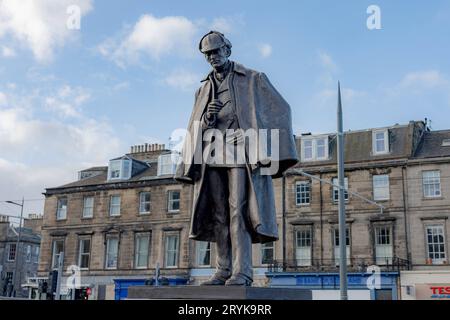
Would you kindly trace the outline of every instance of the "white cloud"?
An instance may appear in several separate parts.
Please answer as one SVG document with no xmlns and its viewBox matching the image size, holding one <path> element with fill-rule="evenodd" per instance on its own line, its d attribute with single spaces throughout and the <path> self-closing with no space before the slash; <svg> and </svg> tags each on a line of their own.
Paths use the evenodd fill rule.
<svg viewBox="0 0 450 320">
<path fill-rule="evenodd" d="M 6 95 L 2 92 L 0 92 L 0 107 L 8 105 L 7 104 L 7 99 Z"/>
<path fill-rule="evenodd" d="M 113 90 L 116 91 L 124 90 L 129 88 L 130 86 L 129 82 L 125 81 L 126 82 L 121 82 L 115 85 L 114 84 Z"/>
<path fill-rule="evenodd" d="M 234 15 L 232 16 L 222 17 L 218 17 L 214 18 L 212 22 L 209 25 L 209 29 L 212 30 L 218 31 L 225 34 L 225 36 L 228 34 L 232 34 L 240 31 L 245 24 L 245 21 L 243 15 Z M 203 28 L 207 23 L 206 21 L 198 24 Z"/>
<path fill-rule="evenodd" d="M 442 74 L 436 70 L 427 70 L 429 71 L 412 72 L 405 75 L 401 81 L 399 86 L 402 88 L 422 88 L 427 89 L 443 87 L 449 87 L 450 83 L 448 79 Z"/>
<path fill-rule="evenodd" d="M 199 83 L 202 78 L 200 75 L 190 72 L 186 70 L 179 69 L 172 72 L 164 79 L 165 83 L 170 86 L 184 91 L 191 91 L 197 87 Z"/>
<path fill-rule="evenodd" d="M 326 69 L 331 72 L 333 72 L 337 71 L 337 64 L 335 63 L 330 55 L 324 52 L 319 52 L 318 54 L 321 65 Z"/>
<path fill-rule="evenodd" d="M 14 57 L 16 54 L 14 50 L 15 49 L 9 48 L 11 47 L 2 46 L 2 51 L 1 49 L 2 55 L 3 57 L 8 58 Z"/>
<path fill-rule="evenodd" d="M 47 62 L 51 60 L 53 56 L 55 48 L 62 46 L 76 34 L 74 30 L 69 30 L 66 25 L 67 21 L 70 16 L 67 12 L 67 8 L 72 5 L 76 5 L 80 7 L 82 17 L 92 10 L 92 0 L 19 0 L 3 0 L 0 4 L 0 38 L 10 36 L 22 44 L 30 48 L 35 58 L 41 62 Z"/>
<path fill-rule="evenodd" d="M 44 105 L 47 111 L 53 112 L 60 117 L 65 118 L 77 118 L 81 117 L 81 111 L 80 109 L 83 103 L 84 103 L 90 98 L 90 94 L 83 88 L 79 87 L 74 88 L 70 86 L 66 85 L 60 88 L 56 94 L 50 96 L 44 97 Z"/>
<path fill-rule="evenodd" d="M 108 39 L 99 45 L 97 49 L 101 54 L 108 57 L 122 67 L 128 64 L 137 63 L 142 55 L 146 55 L 155 60 L 159 60 L 162 56 L 174 54 L 184 55 L 193 53 L 194 38 L 197 28 L 193 22 L 186 18 L 181 16 L 171 16 L 160 18 L 147 14 L 141 17 L 123 39 L 119 40 L 118 44 L 112 39 Z"/>
<path fill-rule="evenodd" d="M 271 56 L 272 54 L 273 49 L 271 45 L 269 44 L 261 44 L 259 47 L 259 51 L 261 55 L 262 58 L 267 58 Z"/>
</svg>

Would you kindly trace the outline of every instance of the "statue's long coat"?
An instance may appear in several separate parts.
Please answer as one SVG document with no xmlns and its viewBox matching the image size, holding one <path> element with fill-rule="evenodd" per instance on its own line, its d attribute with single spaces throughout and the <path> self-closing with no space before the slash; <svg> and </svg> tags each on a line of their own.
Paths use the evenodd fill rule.
<svg viewBox="0 0 450 320">
<path fill-rule="evenodd" d="M 272 179 L 281 177 L 284 171 L 296 164 L 298 160 L 292 128 L 291 110 L 288 104 L 271 84 L 265 74 L 248 69 L 236 62 L 229 78 L 233 106 L 237 116 L 239 127 L 244 130 L 251 129 L 279 129 L 279 171 L 272 175 L 260 175 L 261 168 L 250 164 L 246 166 L 249 179 L 248 202 L 246 219 L 254 243 L 261 243 L 273 241 L 278 239 L 274 195 Z M 177 167 L 175 179 L 187 183 L 194 184 L 194 191 L 190 238 L 201 241 L 216 241 L 214 229 L 213 213 L 214 207 L 209 202 L 212 197 L 208 195 L 216 190 L 213 185 L 208 185 L 204 177 L 207 172 L 205 164 L 195 164 L 192 158 L 193 152 L 202 152 L 202 138 L 190 141 L 186 140 L 182 154 L 182 161 Z M 212 92 L 212 85 L 208 76 L 195 95 L 195 102 L 191 118 L 188 127 L 188 132 L 192 138 L 197 134 L 194 123 L 200 120 L 211 98 Z M 223 205 L 228 207 L 226 199 Z"/>
</svg>

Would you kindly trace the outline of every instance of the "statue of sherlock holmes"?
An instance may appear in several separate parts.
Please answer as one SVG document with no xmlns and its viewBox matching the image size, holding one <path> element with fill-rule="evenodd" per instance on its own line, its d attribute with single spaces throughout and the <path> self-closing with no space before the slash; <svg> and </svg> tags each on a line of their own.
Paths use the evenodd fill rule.
<svg viewBox="0 0 450 320">
<path fill-rule="evenodd" d="M 181 160 L 178 164 L 175 178 L 185 183 L 194 184 L 194 191 L 190 238 L 199 241 L 214 242 L 216 246 L 216 272 L 204 285 L 251 286 L 253 280 L 252 257 L 252 243 L 264 243 L 278 240 L 278 236 L 272 179 L 281 177 L 286 170 L 298 162 L 295 142 L 292 130 L 291 110 L 288 104 L 271 84 L 265 74 L 246 68 L 240 64 L 229 60 L 232 44 L 223 34 L 212 30 L 201 39 L 199 48 L 213 68 L 195 95 L 195 102 L 183 148 Z"/>
</svg>

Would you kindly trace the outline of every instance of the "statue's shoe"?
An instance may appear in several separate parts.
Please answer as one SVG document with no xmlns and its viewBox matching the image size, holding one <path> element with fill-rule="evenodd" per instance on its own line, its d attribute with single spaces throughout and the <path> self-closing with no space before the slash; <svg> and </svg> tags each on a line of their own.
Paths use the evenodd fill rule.
<svg viewBox="0 0 450 320">
<path fill-rule="evenodd" d="M 225 282 L 225 286 L 251 286 L 252 284 L 252 280 L 242 277 L 237 276 L 233 276 Z"/>
<path fill-rule="evenodd" d="M 224 277 L 218 274 L 214 274 L 210 279 L 200 284 L 202 286 L 216 286 L 225 285 L 226 282 L 229 277 Z"/>
</svg>

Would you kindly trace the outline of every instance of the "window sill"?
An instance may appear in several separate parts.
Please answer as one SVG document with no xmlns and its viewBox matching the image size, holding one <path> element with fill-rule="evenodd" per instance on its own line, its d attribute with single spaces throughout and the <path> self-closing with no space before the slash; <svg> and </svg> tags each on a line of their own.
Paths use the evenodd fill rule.
<svg viewBox="0 0 450 320">
<path fill-rule="evenodd" d="M 93 217 L 81 217 L 81 220 L 92 220 L 95 218 Z"/>
<path fill-rule="evenodd" d="M 176 211 L 169 211 L 166 213 L 171 214 L 179 214 L 180 212 L 180 210 Z"/>
<path fill-rule="evenodd" d="M 305 207 L 309 207 L 312 205 L 309 203 L 305 204 L 296 204 L 296 207 L 301 208 Z"/>
<path fill-rule="evenodd" d="M 60 219 L 56 219 L 56 222 L 67 221 L 67 218 L 62 218 Z"/>
<path fill-rule="evenodd" d="M 147 216 L 151 214 L 151 212 L 139 212 L 138 216 Z"/>
<path fill-rule="evenodd" d="M 122 216 L 120 215 L 109 215 L 110 218 L 119 218 Z"/>
<path fill-rule="evenodd" d="M 424 201 L 431 200 L 442 200 L 446 199 L 442 196 L 428 197 L 423 196 L 425 197 L 422 197 L 423 202 Z"/>
</svg>

